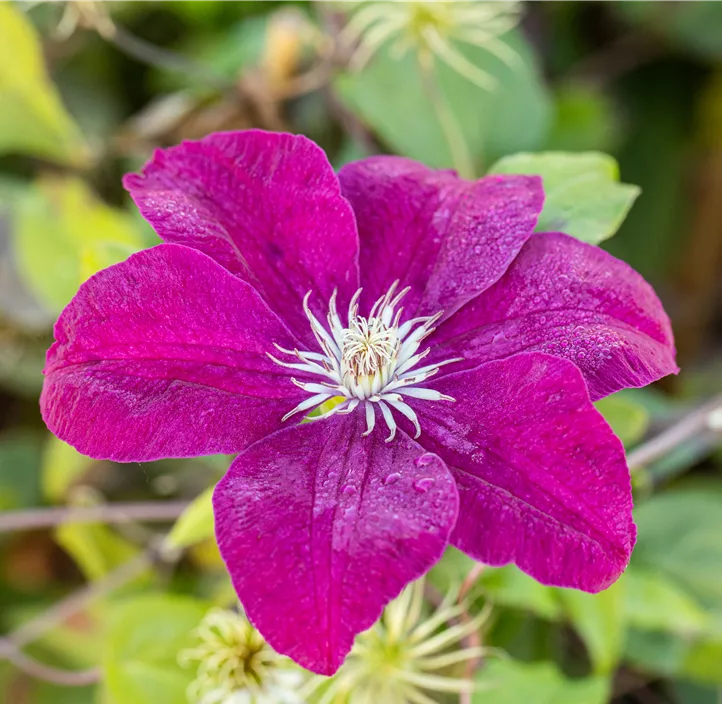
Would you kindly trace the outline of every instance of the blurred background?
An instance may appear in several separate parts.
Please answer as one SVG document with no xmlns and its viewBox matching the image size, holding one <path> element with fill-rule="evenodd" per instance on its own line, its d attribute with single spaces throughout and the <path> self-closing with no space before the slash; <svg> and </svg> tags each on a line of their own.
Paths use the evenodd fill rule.
<svg viewBox="0 0 722 704">
<path fill-rule="evenodd" d="M 482 640 L 510 655 L 473 675 L 487 688 L 473 702 L 519 704 L 717 704 L 722 701 L 722 121 L 722 2 L 542 2 L 496 5 L 485 14 L 436 16 L 430 3 L 196 2 L 0 2 L 0 633 L 0 702 L 11 704 L 182 704 L 192 673 L 181 668 L 175 655 L 198 611 L 179 607 L 174 598 L 227 604 L 230 590 L 212 538 L 207 492 L 229 464 L 223 456 L 125 466 L 88 460 L 48 434 L 37 410 L 44 356 L 56 316 L 88 275 L 158 241 L 121 190 L 121 175 L 139 167 L 155 149 L 214 131 L 255 127 L 304 133 L 322 146 L 335 166 L 377 152 L 397 153 L 479 178 L 504 156 L 528 151 L 607 152 L 620 166 L 608 179 L 623 202 L 606 226 L 590 227 L 583 212 L 572 214 L 580 235 L 630 263 L 654 285 L 673 321 L 682 373 L 648 389 L 623 392 L 600 402 L 600 408 L 629 448 L 640 536 L 630 569 L 618 585 L 596 597 L 541 587 L 511 567 L 484 571 L 472 593 L 475 606 L 495 604 Z M 429 580 L 436 590 L 466 576 L 472 564 L 450 552 Z M 137 594 L 161 597 L 156 609 L 125 612 L 123 625 L 112 619 L 115 604 Z M 157 543 L 189 501 L 201 494 L 170 542 Z M 441 42 L 419 43 L 420 29 L 436 24 Z M 458 701 L 458 695 L 438 694 L 432 701 Z M 454 41 L 464 23 L 466 42 Z"/>
</svg>

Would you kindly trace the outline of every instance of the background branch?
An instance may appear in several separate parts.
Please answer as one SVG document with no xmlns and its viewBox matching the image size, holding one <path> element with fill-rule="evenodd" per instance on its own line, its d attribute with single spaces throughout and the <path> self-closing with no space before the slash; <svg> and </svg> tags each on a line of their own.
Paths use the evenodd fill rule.
<svg viewBox="0 0 722 704">
<path fill-rule="evenodd" d="M 695 410 L 686 415 L 679 421 L 646 442 L 637 447 L 628 454 L 627 460 L 630 470 L 634 471 L 661 458 L 685 442 L 707 431 L 718 433 L 722 427 L 716 427 L 715 421 L 716 413 L 722 410 L 722 394 L 719 394 Z"/>
<path fill-rule="evenodd" d="M 37 639 L 53 628 L 61 624 L 80 611 L 93 601 L 114 591 L 141 574 L 144 570 L 160 561 L 169 561 L 175 558 L 164 546 L 163 538 L 156 538 L 154 545 L 138 556 L 124 564 L 103 578 L 82 587 L 7 635 L 0 638 L 0 658 L 9 661 L 26 674 L 38 679 L 65 686 L 82 686 L 99 681 L 100 671 L 96 668 L 80 671 L 64 670 L 45 665 L 26 655 L 22 650 L 26 645 Z"/>
<path fill-rule="evenodd" d="M 130 503 L 104 504 L 88 507 L 55 507 L 20 510 L 0 513 L 0 532 L 48 528 L 63 524 L 74 523 L 88 523 L 101 522 L 107 524 L 128 523 L 138 521 L 159 522 L 175 520 L 189 505 L 190 501 L 147 501 Z"/>
</svg>

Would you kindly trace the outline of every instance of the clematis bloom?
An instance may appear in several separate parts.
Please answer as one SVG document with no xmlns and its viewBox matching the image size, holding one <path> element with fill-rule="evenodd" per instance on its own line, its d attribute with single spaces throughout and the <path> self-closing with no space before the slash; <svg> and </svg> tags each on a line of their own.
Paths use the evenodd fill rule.
<svg viewBox="0 0 722 704">
<path fill-rule="evenodd" d="M 428 571 L 449 543 L 490 566 L 513 562 L 540 582 L 594 592 L 610 586 L 626 567 L 635 540 L 630 479 L 621 444 L 591 402 L 622 387 L 642 386 L 676 370 L 670 324 L 653 290 L 634 270 L 601 250 L 558 233 L 532 234 L 544 200 L 540 179 L 527 176 L 489 176 L 473 183 L 400 157 L 378 156 L 347 165 L 336 176 L 320 148 L 302 136 L 251 131 L 216 134 L 156 153 L 140 174 L 126 176 L 125 187 L 163 242 L 91 277 L 60 316 L 48 355 L 41 403 L 44 420 L 55 434 L 89 456 L 126 462 L 219 453 L 239 453 L 214 493 L 217 541 L 247 616 L 275 649 L 318 673 L 333 674 L 351 648 L 355 634 L 370 627 L 404 586 Z"/>
</svg>

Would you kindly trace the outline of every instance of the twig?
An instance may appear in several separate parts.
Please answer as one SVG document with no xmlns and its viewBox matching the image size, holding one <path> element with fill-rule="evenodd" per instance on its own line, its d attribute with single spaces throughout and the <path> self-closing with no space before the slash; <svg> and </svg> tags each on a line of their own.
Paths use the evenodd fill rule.
<svg viewBox="0 0 722 704">
<path fill-rule="evenodd" d="M 42 680 L 65 686 L 81 686 L 98 681 L 99 671 L 95 668 L 83 671 L 72 671 L 62 670 L 39 663 L 22 652 L 22 648 L 83 609 L 87 604 L 119 588 L 139 575 L 146 569 L 158 561 L 170 560 L 175 557 L 164 548 L 164 543 L 161 538 L 152 547 L 101 579 L 85 586 L 58 602 L 35 618 L 22 625 L 6 636 L 0 638 L 0 660 L 4 659 L 10 662 L 27 674 Z"/>
<path fill-rule="evenodd" d="M 223 91 L 233 88 L 233 82 L 223 78 L 205 66 L 173 52 L 156 46 L 143 40 L 113 23 L 113 30 L 98 32 L 103 38 L 125 54 L 141 62 L 158 68 L 196 77 L 203 82 Z"/>
<path fill-rule="evenodd" d="M 722 412 L 722 394 L 719 394 L 701 406 L 684 417 L 679 421 L 629 453 L 627 460 L 630 470 L 634 471 L 659 459 L 685 442 L 706 431 L 720 432 L 721 428 L 714 423 L 718 412 Z"/>
<path fill-rule="evenodd" d="M 482 563 L 477 563 L 471 569 L 463 581 L 457 597 L 457 601 L 463 608 L 462 617 L 462 621 L 469 622 L 471 619 L 470 615 L 464 605 L 464 601 L 466 597 L 483 572 L 486 566 Z M 470 681 L 483 662 L 482 657 L 477 657 L 466 663 L 465 672 L 465 677 Z M 477 647 L 481 646 L 481 638 L 479 632 L 474 632 L 468 638 L 467 647 Z M 472 692 L 465 691 L 459 694 L 459 704 L 472 704 Z"/>
<path fill-rule="evenodd" d="M 159 551 L 154 548 L 146 551 L 121 566 L 100 580 L 86 585 L 55 604 L 35 618 L 27 622 L 0 640 L 0 657 L 7 657 L 6 653 L 19 649 L 38 638 L 54 627 L 64 622 L 90 602 L 113 591 L 139 575 L 155 562 Z"/>
<path fill-rule="evenodd" d="M 26 674 L 34 678 L 62 686 L 77 687 L 89 685 L 99 681 L 101 673 L 99 668 L 91 668 L 86 670 L 74 671 L 58 669 L 41 663 L 18 650 L 8 650 L 4 655 L 9 662 Z"/>
<path fill-rule="evenodd" d="M 75 523 L 89 523 L 100 522 L 108 524 L 127 523 L 137 521 L 147 521 L 158 522 L 174 520 L 183 512 L 190 502 L 186 501 L 149 501 L 130 503 L 105 504 L 89 507 L 58 507 L 21 510 L 0 513 L 0 533 L 12 531 L 47 528 L 62 524 Z"/>
<path fill-rule="evenodd" d="M 476 563 L 469 572 L 462 583 L 459 591 L 458 600 L 461 601 L 466 598 L 468 594 L 480 577 L 487 566 L 482 563 Z"/>
<path fill-rule="evenodd" d="M 595 86 L 601 88 L 610 84 L 622 76 L 642 66 L 655 60 L 665 52 L 666 48 L 663 40 L 656 36 L 633 31 L 618 37 L 609 44 L 603 47 L 598 51 L 587 56 L 569 72 L 565 78 L 567 82 Z"/>
</svg>

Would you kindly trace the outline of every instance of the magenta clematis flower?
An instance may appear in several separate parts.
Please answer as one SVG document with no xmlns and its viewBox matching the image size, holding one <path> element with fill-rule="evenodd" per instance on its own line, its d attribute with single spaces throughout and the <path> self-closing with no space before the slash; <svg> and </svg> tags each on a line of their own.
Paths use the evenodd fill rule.
<svg viewBox="0 0 722 704">
<path fill-rule="evenodd" d="M 636 272 L 603 251 L 559 233 L 532 234 L 543 202 L 542 183 L 534 176 L 491 176 L 472 183 L 399 157 L 377 156 L 344 167 L 337 177 L 322 151 L 305 137 L 252 131 L 219 134 L 158 152 L 140 174 L 126 176 L 125 187 L 164 242 L 90 278 L 60 316 L 47 360 L 41 404 L 45 422 L 55 434 L 89 456 L 123 462 L 240 452 L 214 492 L 218 544 L 248 617 L 276 649 L 317 673 L 333 674 L 351 647 L 355 634 L 373 625 L 385 604 L 438 561 L 448 543 L 490 566 L 513 562 L 540 582 L 594 592 L 610 586 L 624 570 L 635 542 L 630 481 L 621 444 L 591 402 L 620 388 L 642 386 L 677 370 L 670 323 L 652 289 Z"/>
</svg>

